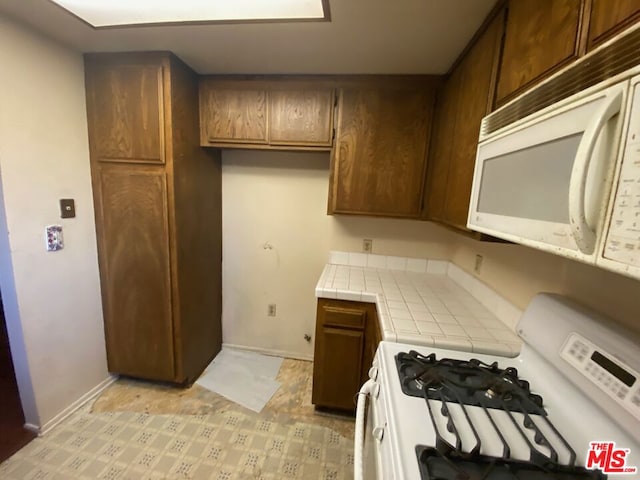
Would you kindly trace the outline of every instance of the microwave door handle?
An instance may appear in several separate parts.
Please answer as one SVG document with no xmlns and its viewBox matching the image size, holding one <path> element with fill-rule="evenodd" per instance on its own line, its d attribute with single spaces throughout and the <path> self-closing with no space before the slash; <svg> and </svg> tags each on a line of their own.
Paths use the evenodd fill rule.
<svg viewBox="0 0 640 480">
<path fill-rule="evenodd" d="M 595 146 L 602 130 L 610 119 L 621 111 L 623 92 L 619 90 L 608 94 L 603 104 L 585 130 L 577 150 L 570 181 L 569 190 L 569 209 L 570 225 L 573 237 L 580 251 L 585 254 L 592 254 L 595 249 L 596 237 L 595 232 L 587 222 L 585 208 L 585 193 L 587 177 Z"/>
</svg>

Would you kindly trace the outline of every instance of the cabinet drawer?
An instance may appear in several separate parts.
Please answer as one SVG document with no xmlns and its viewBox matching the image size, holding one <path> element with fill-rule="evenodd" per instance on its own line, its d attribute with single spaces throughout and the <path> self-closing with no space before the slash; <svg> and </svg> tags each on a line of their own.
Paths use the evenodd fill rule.
<svg viewBox="0 0 640 480">
<path fill-rule="evenodd" d="M 322 307 L 324 315 L 323 320 L 323 326 L 344 327 L 349 328 L 364 329 L 366 318 L 366 311 L 359 309 L 353 309 L 331 305 L 324 305 Z"/>
</svg>

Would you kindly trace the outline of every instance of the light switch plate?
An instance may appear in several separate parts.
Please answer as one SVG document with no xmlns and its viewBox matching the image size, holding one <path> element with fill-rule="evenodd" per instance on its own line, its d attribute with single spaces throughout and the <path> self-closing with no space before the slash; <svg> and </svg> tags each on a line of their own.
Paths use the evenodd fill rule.
<svg viewBox="0 0 640 480">
<path fill-rule="evenodd" d="M 45 235 L 46 245 L 47 251 L 56 251 L 60 250 L 64 248 L 63 234 L 61 225 L 50 225 L 46 226 Z"/>
<path fill-rule="evenodd" d="M 75 218 L 75 204 L 74 199 L 60 199 L 61 218 Z"/>
</svg>

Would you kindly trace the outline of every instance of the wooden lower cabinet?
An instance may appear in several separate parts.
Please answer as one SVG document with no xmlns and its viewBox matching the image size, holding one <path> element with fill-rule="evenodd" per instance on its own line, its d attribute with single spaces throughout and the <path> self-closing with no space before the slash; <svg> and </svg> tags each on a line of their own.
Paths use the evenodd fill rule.
<svg viewBox="0 0 640 480">
<path fill-rule="evenodd" d="M 355 411 L 355 395 L 368 376 L 368 371 L 371 366 L 376 349 L 381 337 L 375 306 L 376 304 L 326 299 L 318 299 L 316 326 L 316 336 L 314 358 L 312 403 L 317 407 L 321 407 L 349 411 Z"/>
</svg>

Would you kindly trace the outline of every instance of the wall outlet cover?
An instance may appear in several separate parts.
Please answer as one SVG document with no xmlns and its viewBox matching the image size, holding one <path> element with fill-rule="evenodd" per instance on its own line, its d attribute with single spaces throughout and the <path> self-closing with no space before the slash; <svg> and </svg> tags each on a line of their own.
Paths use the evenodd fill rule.
<svg viewBox="0 0 640 480">
<path fill-rule="evenodd" d="M 56 251 L 60 250 L 64 248 L 63 233 L 61 225 L 50 225 L 46 226 L 45 233 L 46 247 L 47 251 Z"/>
</svg>

